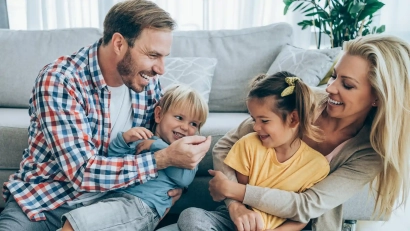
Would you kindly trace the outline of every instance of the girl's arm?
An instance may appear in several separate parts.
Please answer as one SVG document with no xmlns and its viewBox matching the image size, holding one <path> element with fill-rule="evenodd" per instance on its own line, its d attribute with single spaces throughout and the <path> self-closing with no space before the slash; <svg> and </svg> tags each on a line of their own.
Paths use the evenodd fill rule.
<svg viewBox="0 0 410 231">
<path fill-rule="evenodd" d="M 264 231 L 300 231 L 308 224 L 304 223 L 298 222 L 290 220 L 286 220 L 285 222 L 276 228 L 274 229 L 269 229 Z"/>
<path fill-rule="evenodd" d="M 236 171 L 235 171 L 238 182 L 238 183 L 246 185 L 246 183 L 247 185 L 249 181 L 249 177 L 242 174 Z"/>
</svg>

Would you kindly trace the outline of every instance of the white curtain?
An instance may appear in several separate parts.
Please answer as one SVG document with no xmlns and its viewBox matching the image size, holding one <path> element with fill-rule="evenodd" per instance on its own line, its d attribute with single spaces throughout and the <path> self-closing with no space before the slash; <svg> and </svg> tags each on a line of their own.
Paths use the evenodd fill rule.
<svg viewBox="0 0 410 231">
<path fill-rule="evenodd" d="M 283 14 L 284 5 L 282 0 L 154 0 L 159 6 L 169 12 L 176 21 L 178 25 L 178 30 L 203 30 L 236 29 L 266 25 L 277 22 L 288 22 L 293 26 L 294 34 L 294 45 L 305 48 L 314 46 L 314 41 L 311 30 L 301 30 L 297 23 L 304 18 L 299 12 L 289 12 L 285 17 Z M 7 0 L 9 16 L 10 29 L 36 30 L 77 27 L 97 27 L 102 28 L 103 21 L 106 14 L 112 5 L 122 0 Z M 408 0 L 384 0 L 385 5 L 380 12 L 380 16 L 375 18 L 375 23 L 386 25 L 386 33 L 397 35 L 406 39 L 410 42 L 410 28 L 406 25 L 410 20 L 410 15 L 406 12 Z"/>
</svg>

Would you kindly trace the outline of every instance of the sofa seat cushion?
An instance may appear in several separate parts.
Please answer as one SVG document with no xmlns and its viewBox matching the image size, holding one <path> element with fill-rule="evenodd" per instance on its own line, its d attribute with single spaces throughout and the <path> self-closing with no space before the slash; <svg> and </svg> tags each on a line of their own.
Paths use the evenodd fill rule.
<svg viewBox="0 0 410 231">
<path fill-rule="evenodd" d="M 22 158 L 22 154 L 24 150 L 28 145 L 28 130 L 29 122 L 30 118 L 28 114 L 28 109 L 1 108 L 0 109 L 0 170 L 9 169 L 19 169 L 19 164 Z"/>
</svg>

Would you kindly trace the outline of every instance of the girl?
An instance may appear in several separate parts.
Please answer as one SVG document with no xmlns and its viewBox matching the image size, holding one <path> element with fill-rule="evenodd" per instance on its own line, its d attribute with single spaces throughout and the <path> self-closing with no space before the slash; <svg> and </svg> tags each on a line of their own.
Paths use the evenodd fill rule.
<svg viewBox="0 0 410 231">
<path fill-rule="evenodd" d="M 247 100 L 247 107 L 254 122 L 253 127 L 254 132 L 243 137 L 233 146 L 225 160 L 225 164 L 234 169 L 239 183 L 244 185 L 248 184 L 256 186 L 281 189 L 296 192 L 302 192 L 326 177 L 329 171 L 329 164 L 325 157 L 301 140 L 305 136 L 316 141 L 321 141 L 320 130 L 312 124 L 315 109 L 313 96 L 308 86 L 303 83 L 299 78 L 287 72 L 280 72 L 270 76 L 264 75 L 257 76 L 253 81 Z M 255 208 L 251 208 L 261 216 L 264 230 L 272 230 L 281 225 L 286 219 L 273 216 Z M 214 217 L 218 230 L 234 230 L 237 225 L 230 219 L 228 212 L 225 210 Z M 192 209 L 187 209 L 181 214 L 178 225 L 181 230 L 204 230 L 210 228 L 202 225 L 192 227 L 183 220 L 188 220 Z M 288 223 L 281 228 L 301 230 L 306 224 L 302 223 Z M 229 190 L 236 191 L 238 187 L 234 186 Z"/>
</svg>

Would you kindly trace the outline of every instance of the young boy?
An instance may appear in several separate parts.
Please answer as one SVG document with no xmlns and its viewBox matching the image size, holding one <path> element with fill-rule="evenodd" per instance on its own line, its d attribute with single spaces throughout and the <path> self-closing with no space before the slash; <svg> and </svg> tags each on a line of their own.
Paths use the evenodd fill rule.
<svg viewBox="0 0 410 231">
<path fill-rule="evenodd" d="M 153 129 L 155 136 L 148 129 L 141 127 L 135 127 L 125 132 L 120 132 L 114 140 L 109 144 L 108 157 L 115 157 L 127 155 L 135 155 L 145 151 L 149 151 L 154 152 L 165 148 L 173 142 L 185 136 L 192 136 L 199 132 L 206 120 L 208 115 L 208 105 L 201 95 L 191 88 L 185 85 L 177 85 L 169 88 L 159 102 L 154 111 L 155 126 Z M 158 177 L 141 184 L 122 189 L 117 190 L 117 192 L 123 192 L 139 198 L 138 202 L 129 206 L 137 206 L 138 214 L 135 219 L 142 218 L 137 227 L 126 227 L 133 230 L 153 230 L 172 205 L 172 198 L 167 194 L 170 189 L 187 187 L 193 181 L 197 168 L 191 170 L 173 167 L 169 167 L 158 171 Z M 89 210 L 90 217 L 96 208 L 94 204 L 80 208 Z"/>
</svg>

